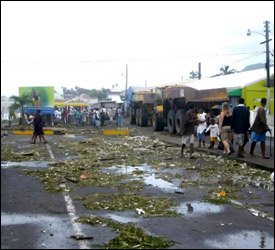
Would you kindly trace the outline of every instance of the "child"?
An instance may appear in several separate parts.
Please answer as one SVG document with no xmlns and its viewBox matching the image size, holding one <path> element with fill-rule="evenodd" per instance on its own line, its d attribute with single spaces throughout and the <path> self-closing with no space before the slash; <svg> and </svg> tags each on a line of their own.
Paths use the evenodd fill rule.
<svg viewBox="0 0 275 250">
<path fill-rule="evenodd" d="M 219 130 L 218 125 L 213 118 L 211 118 L 210 123 L 210 124 L 206 130 L 207 133 L 210 129 L 210 147 L 209 145 L 208 149 L 213 149 L 214 146 L 217 140 L 218 134 L 219 134 Z"/>
<path fill-rule="evenodd" d="M 199 146 L 197 147 L 201 147 L 201 142 L 203 142 L 203 147 L 205 147 L 205 131 L 207 126 L 206 121 L 206 113 L 203 112 L 203 110 L 200 110 L 200 113 L 198 115 L 198 120 L 197 133 L 199 141 Z"/>
</svg>

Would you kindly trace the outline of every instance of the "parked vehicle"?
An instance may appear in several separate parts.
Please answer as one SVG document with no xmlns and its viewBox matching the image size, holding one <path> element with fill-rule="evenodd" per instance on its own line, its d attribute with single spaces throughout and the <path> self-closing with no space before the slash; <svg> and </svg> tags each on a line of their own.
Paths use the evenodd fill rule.
<svg viewBox="0 0 275 250">
<path fill-rule="evenodd" d="M 139 91 L 132 93 L 130 104 L 129 113 L 130 111 L 130 124 L 135 124 L 142 127 L 146 127 L 150 124 L 151 126 L 152 122 L 152 113 L 154 106 L 154 92 L 150 91 Z"/>
<path fill-rule="evenodd" d="M 158 87 L 155 89 L 155 93 L 154 98 L 155 98 L 153 111 L 152 112 L 152 124 L 155 131 L 163 131 L 166 126 L 167 126 L 170 133 L 174 133 L 180 134 L 183 127 L 183 123 L 184 115 L 189 108 L 189 105 L 192 103 L 196 108 L 211 109 L 212 106 L 218 105 L 225 101 L 229 101 L 226 88 L 211 89 L 205 90 L 197 90 L 193 88 L 178 85 L 172 86 Z"/>
</svg>

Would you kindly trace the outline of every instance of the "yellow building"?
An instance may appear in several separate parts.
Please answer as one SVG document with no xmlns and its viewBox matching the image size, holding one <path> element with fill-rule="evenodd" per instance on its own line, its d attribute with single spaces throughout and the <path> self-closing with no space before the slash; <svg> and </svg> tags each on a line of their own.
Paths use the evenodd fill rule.
<svg viewBox="0 0 275 250">
<path fill-rule="evenodd" d="M 250 110 L 253 110 L 254 105 L 258 106 L 260 105 L 260 101 L 263 97 L 267 98 L 267 93 L 266 80 L 260 80 L 260 81 L 245 87 L 241 90 L 241 95 L 246 101 L 246 105 L 250 107 Z M 272 76 L 270 87 L 270 112 L 268 112 L 272 115 L 274 115 L 274 75 Z"/>
<path fill-rule="evenodd" d="M 264 97 L 267 98 L 266 75 L 266 69 L 260 69 L 219 76 L 215 77 L 198 80 L 188 83 L 186 85 L 200 90 L 201 89 L 227 88 L 230 102 L 233 106 L 237 105 L 237 101 L 242 96 L 245 100 L 246 106 L 249 106 L 251 111 L 255 105 L 258 106 L 260 105 L 260 99 Z M 271 77 L 270 90 L 270 110 L 269 114 L 274 116 L 274 67 L 271 67 L 270 70 Z"/>
</svg>

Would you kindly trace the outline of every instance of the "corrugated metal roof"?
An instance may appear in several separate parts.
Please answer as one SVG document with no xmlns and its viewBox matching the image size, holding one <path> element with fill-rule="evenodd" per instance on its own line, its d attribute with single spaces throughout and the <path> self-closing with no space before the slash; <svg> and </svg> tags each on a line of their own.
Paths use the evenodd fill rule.
<svg viewBox="0 0 275 250">
<path fill-rule="evenodd" d="M 209 89 L 220 88 L 224 87 L 229 89 L 234 88 L 242 88 L 246 86 L 248 86 L 259 81 L 266 79 L 266 69 L 259 69 L 255 70 L 248 71 L 232 74 L 225 75 L 209 78 L 207 78 L 188 83 L 185 85 L 199 90 L 204 89 Z M 274 74 L 274 67 L 270 67 L 270 75 Z"/>
</svg>

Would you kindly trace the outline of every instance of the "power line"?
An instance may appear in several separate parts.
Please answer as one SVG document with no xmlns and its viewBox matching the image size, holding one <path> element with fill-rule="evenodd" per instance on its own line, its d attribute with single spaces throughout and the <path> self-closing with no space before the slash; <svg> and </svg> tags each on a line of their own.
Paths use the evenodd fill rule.
<svg viewBox="0 0 275 250">
<path fill-rule="evenodd" d="M 235 64 L 241 61 L 243 61 L 251 58 L 254 57 L 258 56 L 266 52 L 264 51 L 262 52 L 257 52 L 252 55 L 248 57 L 243 58 L 227 63 L 226 64 L 230 66 L 233 64 Z M 217 67 L 213 68 L 215 67 L 208 69 L 208 71 L 215 70 L 216 68 Z"/>
<path fill-rule="evenodd" d="M 195 59 L 199 57 L 219 57 L 226 56 L 247 55 L 252 55 L 259 53 L 263 53 L 261 52 L 238 52 L 234 53 L 214 54 L 203 55 L 199 54 L 195 55 L 177 56 L 164 56 L 150 57 L 136 58 L 136 57 L 125 59 L 112 58 L 94 59 L 73 60 L 50 60 L 52 61 L 46 60 L 31 60 L 20 62 L 23 63 L 110 63 L 119 62 L 123 63 L 126 61 L 131 62 L 146 61 L 150 61 L 171 60 L 182 60 Z M 1 60 L 1 63 L 8 63 L 15 62 L 17 63 L 21 61 L 9 60 Z"/>
</svg>

